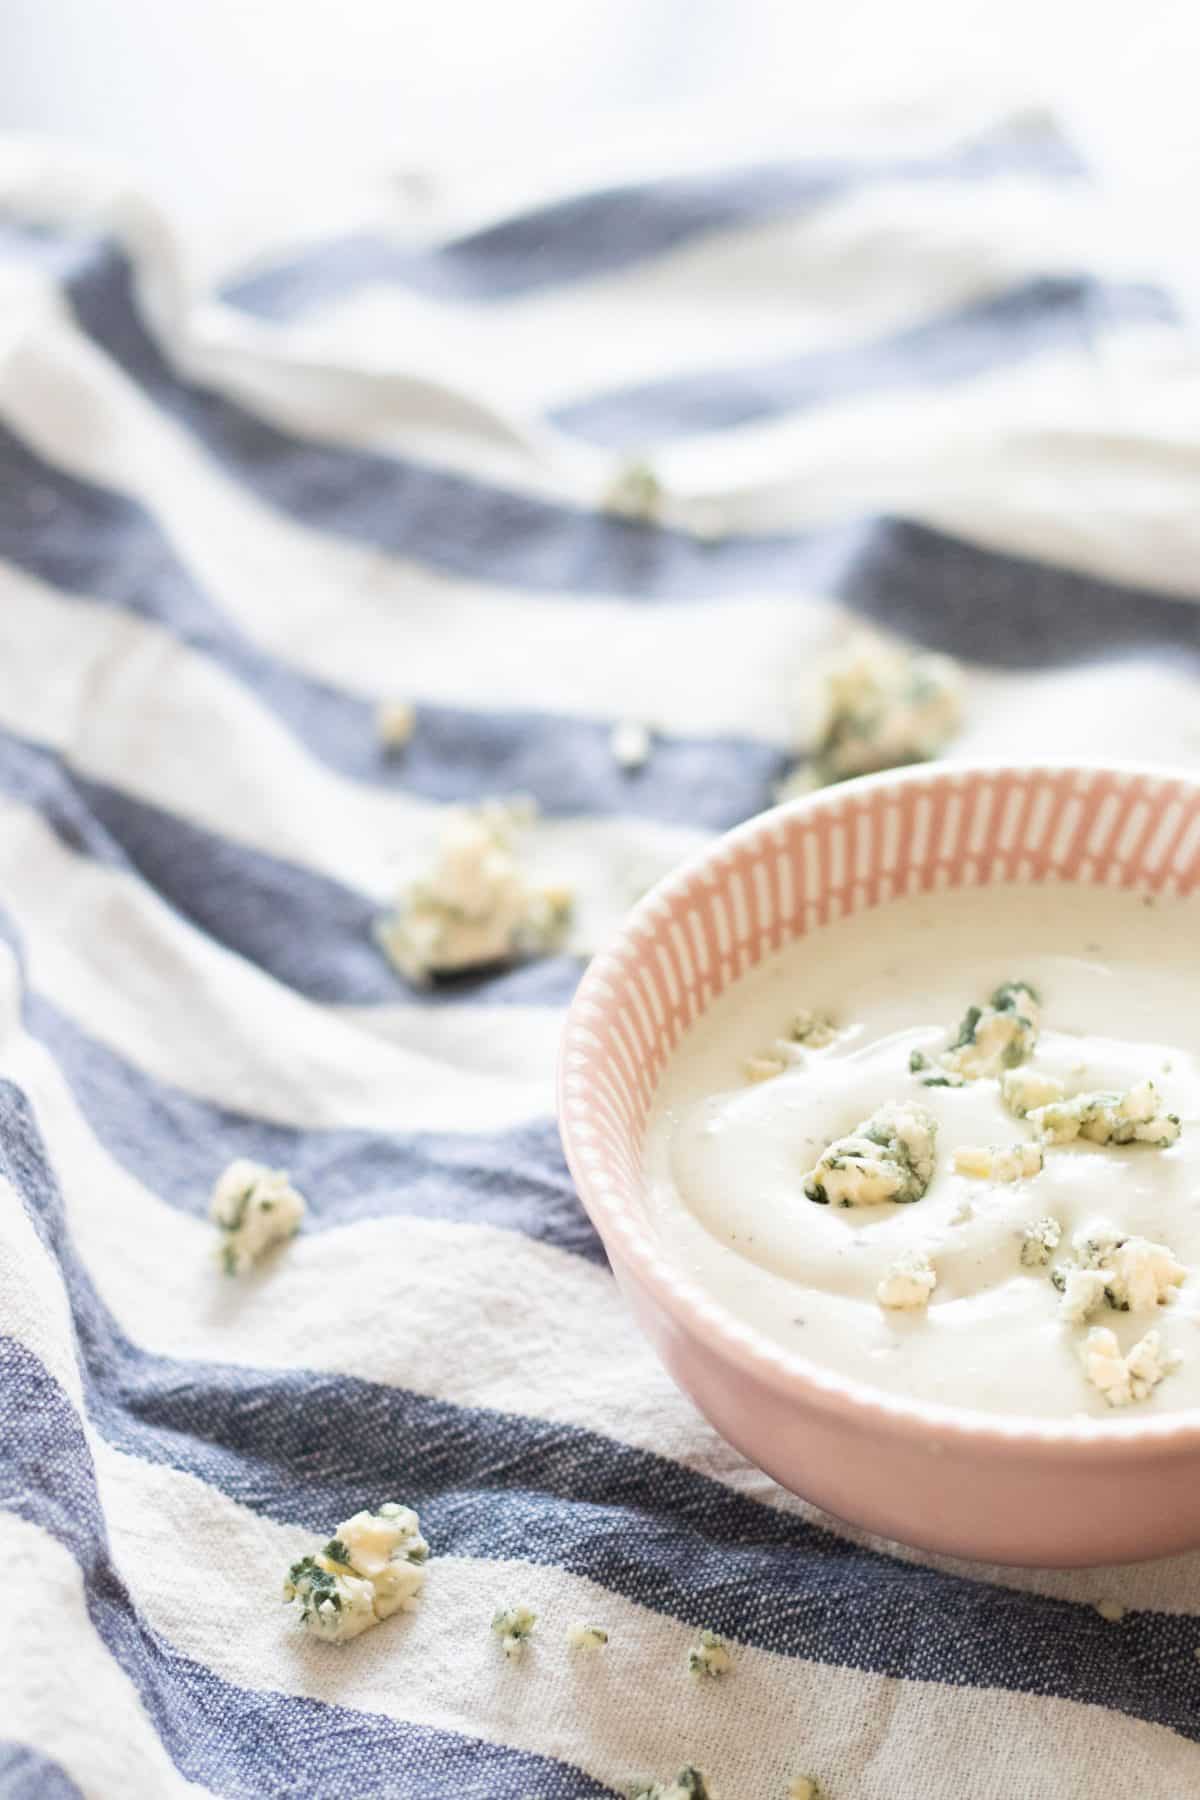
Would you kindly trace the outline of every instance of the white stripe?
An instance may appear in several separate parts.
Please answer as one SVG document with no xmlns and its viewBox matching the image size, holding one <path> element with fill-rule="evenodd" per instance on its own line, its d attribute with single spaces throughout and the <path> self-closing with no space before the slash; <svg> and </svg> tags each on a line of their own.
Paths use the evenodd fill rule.
<svg viewBox="0 0 1200 1800">
<path fill-rule="evenodd" d="M 333 334 L 314 323 L 273 324 L 217 305 L 203 308 L 193 320 L 197 335 L 188 343 L 187 371 L 284 429 L 344 446 L 409 457 L 481 481 L 556 500 L 594 501 L 613 479 L 613 454 L 563 431 L 516 403 L 502 360 L 485 367 L 469 356 L 464 363 L 443 356 L 445 339 L 427 360 L 413 360 L 408 338 L 403 358 L 370 308 L 361 322 L 352 316 Z M 420 310 L 421 300 L 397 288 L 382 308 L 386 315 L 393 299 L 403 313 L 409 300 Z"/>
<path fill-rule="evenodd" d="M 317 320 L 274 333 L 282 362 L 292 348 L 376 372 L 421 369 L 468 394 L 499 392 L 510 408 L 528 417 L 590 394 L 696 371 L 718 371 L 872 340 L 1040 275 L 1130 271 L 1121 243 L 1097 230 L 1099 203 L 1079 189 L 1014 175 L 983 183 L 898 181 L 871 186 L 791 219 L 712 233 L 635 267 L 528 294 L 478 304 L 433 298 L 390 284 L 370 287 L 323 311 Z M 904 218 L 905 254 L 892 256 L 886 283 L 863 278 Z M 398 443 L 376 414 L 359 441 Z M 305 418 L 277 385 L 280 414 L 298 425 Z M 324 396 L 307 421 L 327 415 Z M 252 339 L 260 355 L 266 332 Z"/>
<path fill-rule="evenodd" d="M 188 272 L 196 282 L 198 252 L 238 259 L 238 274 L 252 255 L 261 264 L 289 257 L 299 245 L 370 227 L 395 240 L 428 247 L 582 192 L 683 174 L 700 175 L 774 160 L 937 156 L 996 130 L 1042 136 L 1053 121 L 1025 103 L 1024 93 L 1000 97 L 991 81 L 984 90 L 957 79 L 952 87 L 906 96 L 898 106 L 892 84 L 869 96 L 856 66 L 852 96 L 827 87 L 806 97 L 804 115 L 761 94 L 744 115 L 724 121 L 718 136 L 708 102 L 664 103 L 643 120 L 630 113 L 619 132 L 563 139 L 549 159 L 537 127 L 522 142 L 515 117 L 501 158 L 483 159 L 450 148 L 437 166 L 389 166 L 378 186 L 365 185 L 360 170 L 350 180 L 330 162 L 308 169 L 295 190 L 275 193 L 271 219 L 223 217 L 214 246 L 189 235 Z M 48 223 L 94 229 L 98 219 L 130 246 L 162 285 L 182 294 L 185 281 L 170 222 L 149 199 L 132 165 L 93 148 L 81 151 L 36 135 L 11 132 L 0 141 L 0 187 L 15 210 Z M 425 189 L 418 218 L 396 198 L 408 173 L 416 173 Z"/>
<path fill-rule="evenodd" d="M 1036 671 L 971 671 L 963 732 L 944 752 L 947 761 L 1023 758 L 1029 754 L 1047 760 L 1102 754 L 1105 760 L 1146 760 L 1196 765 L 1198 745 L 1192 718 L 1195 702 L 1195 679 L 1176 665 L 1122 659 L 1106 663 Z"/>
<path fill-rule="evenodd" d="M 421 1008 L 403 1005 L 337 1006 L 328 1010 L 360 1033 L 373 1033 L 397 1047 L 430 1056 L 480 1074 L 540 1073 L 552 1080 L 565 1016 L 565 1008 L 527 1005 L 500 1008 L 463 1002 L 444 1008 Z"/>
<path fill-rule="evenodd" d="M 4 1567 L 6 1621 L 14 1634 L 0 1673 L 0 1738 L 44 1752 L 65 1771 L 88 1800 L 130 1800 L 130 1796 L 201 1796 L 211 1791 L 182 1777 L 167 1755 L 132 1684 L 99 1637 L 86 1610 L 81 1569 L 70 1553 L 44 1530 L 8 1512 L 0 1511 L 0 1554 Z"/>
<path fill-rule="evenodd" d="M 498 1128 L 546 1113 L 552 1106 L 551 1069 L 476 1072 L 356 1031 L 350 1022 L 305 1000 L 191 927 L 136 878 L 70 853 L 38 816 L 21 807 L 0 807 L 0 853 L 4 902 L 22 935 L 32 985 L 92 1033 L 153 1077 L 234 1110 L 302 1128 L 353 1126 L 384 1131 Z M 186 1019 L 180 1013 L 180 995 L 188 996 Z"/>
<path fill-rule="evenodd" d="M 63 754 L 72 768 L 255 849 L 306 866 L 384 899 L 394 886 L 394 864 L 403 845 L 436 830 L 437 810 L 432 804 L 344 780 L 317 761 L 259 699 L 209 658 L 189 648 L 158 626 L 105 604 L 72 601 L 14 567 L 0 563 L 0 725 Z"/>
<path fill-rule="evenodd" d="M 619 131 L 560 138 L 550 159 L 538 123 L 524 142 L 515 115 L 506 129 L 504 155 L 493 160 L 466 153 L 456 144 L 439 147 L 438 162 L 390 168 L 383 193 L 365 193 L 361 173 L 332 192 L 337 169 L 321 165 L 328 193 L 307 175 L 296 193 L 279 192 L 271 220 L 246 221 L 254 232 L 234 271 L 243 274 L 249 255 L 257 268 L 291 258 L 299 244 L 316 245 L 355 229 L 372 229 L 394 242 L 426 248 L 507 220 L 526 210 L 608 187 L 680 175 L 705 175 L 777 160 L 938 155 L 1001 127 L 1014 131 L 1021 124 L 1041 136 L 1049 122 L 1018 95 L 999 104 L 994 84 L 975 92 L 959 78 L 950 89 L 916 96 L 907 90 L 898 106 L 893 82 L 878 96 L 868 96 L 856 61 L 852 95 L 816 90 L 806 94 L 803 115 L 758 91 L 746 111 L 714 128 L 712 103 L 659 101 L 645 118 L 628 111 Z M 59 216 L 47 194 L 69 153 L 31 140 L 36 156 L 14 168 L 13 180 L 25 203 Z M 79 170 L 70 169 L 69 196 L 97 178 L 91 152 Z M 237 248 L 228 241 L 239 223 L 228 216 L 221 221 L 220 244 L 227 267 Z M 408 176 L 415 176 L 422 192 L 415 206 L 396 202 Z M 130 173 L 115 171 L 109 182 L 128 188 Z M 87 210 L 93 215 L 114 210 L 102 201 Z M 145 207 L 145 198 L 136 190 L 129 203 Z"/>
<path fill-rule="evenodd" d="M 1193 486 L 1197 373 L 1172 327 L 1125 329 L 1082 351 L 1046 353 L 1020 366 L 986 374 L 919 396 L 897 392 L 667 445 L 656 456 L 656 468 L 666 490 L 665 518 L 684 522 L 699 502 L 718 509 L 730 532 L 783 532 L 879 512 L 921 521 L 996 548 L 1122 581 L 1194 597 L 1200 538 Z"/>
<path fill-rule="evenodd" d="M 617 598 L 540 595 L 456 580 L 401 559 L 293 523 L 248 495 L 68 324 L 46 290 L 44 314 L 28 330 L 1 373 L 0 413 L 48 458 L 86 479 L 122 488 L 156 515 L 203 588 L 239 627 L 282 660 L 369 697 L 395 696 L 465 707 L 534 709 L 587 717 L 637 717 L 668 733 L 737 734 L 788 744 L 796 733 L 794 689 L 842 616 L 831 606 L 749 596 L 697 607 L 657 606 Z M 76 427 L 82 409 L 91 423 L 87 434 Z"/>
<path fill-rule="evenodd" d="M 909 1679 L 901 1681 L 740 1646 L 734 1672 L 722 1683 L 694 1684 L 685 1667 L 695 1630 L 553 1567 L 438 1556 L 436 1543 L 418 1608 L 336 1650 L 293 1640 L 294 1626 L 275 1598 L 284 1569 L 312 1545 L 312 1534 L 250 1514 L 192 1477 L 138 1461 L 101 1444 L 96 1457 L 115 1550 L 144 1616 L 179 1649 L 241 1686 L 261 1687 L 267 1670 L 282 1691 L 491 1740 L 576 1764 L 614 1787 L 649 1771 L 669 1776 L 685 1760 L 703 1768 L 717 1791 L 733 1795 L 777 1793 L 781 1773 L 819 1768 L 831 1791 L 887 1744 L 887 1793 L 919 1792 L 931 1800 L 964 1800 L 963 1770 L 994 1766 L 998 1738 L 1005 1742 L 1005 1780 L 1012 1793 L 1065 1792 L 1068 1775 L 1079 1793 L 1101 1792 L 1113 1766 L 1137 1766 L 1144 1800 L 1174 1800 L 1196 1780 L 1200 1751 L 1169 1730 L 1056 1698 L 973 1689 L 966 1705 L 960 1689 Z M 527 1603 L 539 1614 L 537 1633 L 522 1665 L 506 1665 L 488 1625 L 494 1607 Z M 570 1663 L 564 1639 L 568 1624 L 581 1617 L 608 1627 L 611 1641 L 596 1663 Z M 569 1679 L 572 1704 L 547 1707 L 546 1696 Z M 173 1523 L 188 1519 L 186 1542 Z"/>
<path fill-rule="evenodd" d="M 978 457 L 989 450 L 989 434 L 998 437 L 997 455 L 1020 433 L 1061 432 L 1057 453 L 1070 447 L 1072 463 L 1097 458 L 1133 460 L 1145 449 L 1157 460 L 1162 446 L 1139 446 L 1132 431 L 1111 444 L 1090 445 L 1082 433 L 1085 424 L 1094 430 L 1104 407 L 1137 376 L 1151 391 L 1138 393 L 1139 413 L 1157 386 L 1181 376 L 1179 335 L 1173 328 L 1149 324 L 1130 327 L 1076 350 L 1047 350 L 1013 367 L 991 370 L 915 396 L 903 390 L 853 396 L 811 413 L 789 414 L 667 444 L 656 451 L 655 468 L 671 492 L 746 496 L 735 520 L 739 528 L 780 529 L 874 509 L 911 511 L 945 489 L 958 492 L 966 479 L 957 461 L 969 449 Z M 1159 467 L 1157 474 L 1182 488 L 1183 472 Z M 1045 474 L 1040 469 L 1030 491 L 1045 494 Z M 912 452 L 897 461 L 899 448 Z"/>
<path fill-rule="evenodd" d="M 383 902 L 421 865 L 436 834 L 441 809 L 435 804 L 345 779 L 318 762 L 257 698 L 218 666 L 153 625 L 105 606 L 68 602 L 43 584 L 0 562 L 0 725 L 58 750 L 81 772 L 224 836 L 355 886 Z M 577 906 L 569 943 L 582 953 L 596 949 L 648 884 L 705 843 L 707 834 L 657 821 L 616 817 L 542 819 L 529 833 L 527 849 L 531 871 L 576 884 Z"/>
</svg>

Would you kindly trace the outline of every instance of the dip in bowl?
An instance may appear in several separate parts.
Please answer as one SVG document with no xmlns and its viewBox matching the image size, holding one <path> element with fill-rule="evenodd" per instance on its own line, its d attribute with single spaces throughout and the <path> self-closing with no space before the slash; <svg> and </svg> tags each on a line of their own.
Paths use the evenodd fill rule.
<svg viewBox="0 0 1200 1800">
<path fill-rule="evenodd" d="M 1062 1566 L 1151 1556 L 1200 1545 L 1200 782 L 1164 770 L 942 766 L 891 773 L 825 790 L 752 820 L 651 892 L 584 977 L 564 1032 L 559 1110 L 569 1163 L 633 1311 L 674 1377 L 731 1443 L 786 1486 L 850 1522 L 924 1548 L 999 1561 Z"/>
</svg>

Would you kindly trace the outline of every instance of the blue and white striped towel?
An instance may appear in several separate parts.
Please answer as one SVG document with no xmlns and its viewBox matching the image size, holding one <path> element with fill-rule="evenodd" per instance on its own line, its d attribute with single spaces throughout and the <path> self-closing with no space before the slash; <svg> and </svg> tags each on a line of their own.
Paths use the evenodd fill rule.
<svg viewBox="0 0 1200 1800">
<path fill-rule="evenodd" d="M 448 242 L 359 231 L 263 266 L 214 301 L 189 297 L 164 224 L 122 179 L 84 158 L 14 141 L 0 149 L 0 1609 L 0 1790 L 7 1799 L 176 1795 L 582 1800 L 695 1761 L 725 1800 L 782 1800 L 791 1775 L 817 1772 L 833 1800 L 1066 1800 L 1114 1790 L 1167 1800 L 1200 1791 L 1200 1560 L 1075 1575 L 968 1569 L 869 1542 L 777 1489 L 723 1446 L 674 1391 L 627 1320 L 566 1175 L 550 1110 L 554 1043 L 579 960 L 651 874 L 765 803 L 806 723 L 812 657 L 863 616 L 970 659 L 973 716 L 958 750 L 1200 757 L 1196 673 L 1200 644 L 1200 381 L 1167 299 L 1117 242 L 1074 157 L 1044 120 L 1017 117 L 961 137 L 665 171 L 473 218 Z M 535 854 L 583 892 L 574 953 L 416 996 L 380 960 L 370 922 L 429 836 L 440 801 L 518 790 L 542 802 Z M 421 1609 L 337 1650 L 298 1638 L 277 1600 L 283 1568 L 350 1511 L 392 1497 L 417 1505 L 435 1552 Z M 206 1192 L 234 1155 L 288 1167 L 311 1205 L 307 1230 L 267 1271 L 236 1285 L 212 1273 Z M 600 504 L 628 458 L 651 454 L 664 488 L 657 524 L 619 518 Z M 736 1675 L 700 1689 L 685 1678 L 686 1647 L 706 1624 L 736 1640 Z M 542 1615 L 526 1662 L 506 1666 L 487 1627 L 494 1605 L 522 1601 Z M 387 696 L 417 703 L 413 744 L 391 760 L 375 744 L 372 708 Z M 647 768 L 622 774 L 607 743 L 620 717 L 651 720 L 660 735 Z M 581 1668 L 563 1644 L 577 1616 L 609 1627 L 610 1649 Z"/>
</svg>

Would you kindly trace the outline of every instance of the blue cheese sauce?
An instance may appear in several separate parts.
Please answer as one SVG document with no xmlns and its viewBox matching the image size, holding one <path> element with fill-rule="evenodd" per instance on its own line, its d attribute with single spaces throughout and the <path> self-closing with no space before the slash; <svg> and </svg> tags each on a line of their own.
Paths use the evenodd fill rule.
<svg viewBox="0 0 1200 1800">
<path fill-rule="evenodd" d="M 680 1047 L 665 1075 L 647 1136 L 645 1166 L 652 1217 L 669 1257 L 741 1319 L 786 1347 L 888 1391 L 998 1412 L 1059 1416 L 1200 1406 L 1200 905 L 1097 888 L 1003 886 L 910 898 L 822 929 L 763 964 L 718 1001 Z M 963 1078 L 988 1060 L 952 1050 L 969 1008 L 979 1008 L 978 1040 L 984 1043 L 998 992 L 1002 1019 L 1025 1009 L 1001 1049 L 1029 1077 L 1001 1086 L 1007 1068 Z M 1154 1141 L 1061 1140 L 1060 1114 L 1028 1102 L 1106 1095 L 1104 1118 Z M 797 1014 L 829 1015 L 837 1029 L 831 1041 L 774 1054 Z M 904 1143 L 922 1145 L 922 1120 L 934 1126 L 933 1174 L 911 1181 Z M 850 1154 L 829 1176 L 830 1146 Z M 878 1200 L 889 1186 L 912 1200 Z"/>
</svg>

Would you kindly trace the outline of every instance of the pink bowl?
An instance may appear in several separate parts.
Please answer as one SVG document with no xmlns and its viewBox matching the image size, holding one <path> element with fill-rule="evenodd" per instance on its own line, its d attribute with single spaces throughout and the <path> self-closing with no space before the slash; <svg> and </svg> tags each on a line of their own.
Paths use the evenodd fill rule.
<svg viewBox="0 0 1200 1800">
<path fill-rule="evenodd" d="M 893 1396 L 790 1353 L 743 1324 L 673 1268 L 661 1250 L 645 1201 L 641 1142 L 657 1085 L 672 1053 L 713 1000 L 764 957 L 830 921 L 917 891 L 1009 881 L 1123 886 L 1163 894 L 1190 893 L 1200 884 L 1200 780 L 1162 769 L 1072 766 L 946 766 L 889 772 L 820 792 L 754 818 L 657 886 L 632 912 L 614 944 L 589 965 L 567 1019 L 559 1069 L 559 1118 L 569 1165 L 631 1309 L 673 1377 L 726 1439 L 779 1482 L 847 1521 L 918 1547 L 992 1561 L 1063 1567 L 1144 1558 L 1200 1546 L 1200 1409 L 1129 1418 L 1048 1420 L 990 1414 Z"/>
</svg>

